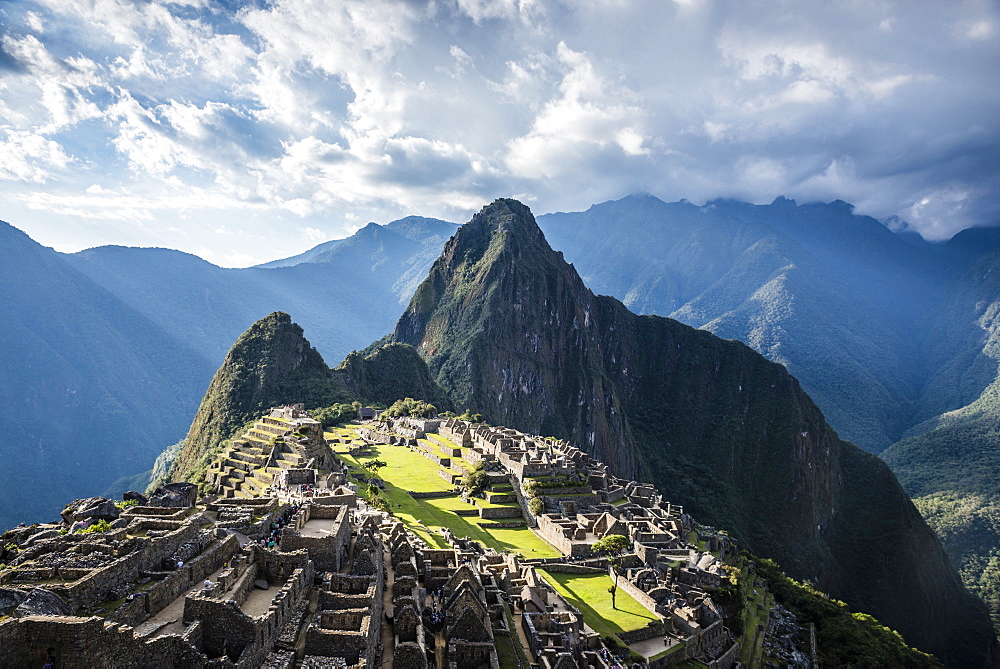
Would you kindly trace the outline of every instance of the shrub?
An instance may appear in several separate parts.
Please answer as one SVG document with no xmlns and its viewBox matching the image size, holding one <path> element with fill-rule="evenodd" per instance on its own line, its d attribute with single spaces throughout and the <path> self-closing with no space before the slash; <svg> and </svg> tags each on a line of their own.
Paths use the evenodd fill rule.
<svg viewBox="0 0 1000 669">
<path fill-rule="evenodd" d="M 541 514 L 544 510 L 545 507 L 544 502 L 540 497 L 532 497 L 529 501 L 528 507 L 532 514 L 537 515 Z"/>
<path fill-rule="evenodd" d="M 84 529 L 78 530 L 77 534 L 82 534 L 102 532 L 107 532 L 112 529 L 110 523 L 106 520 L 102 519 Z"/>
<path fill-rule="evenodd" d="M 471 471 L 467 472 L 463 480 L 463 485 L 472 497 L 482 495 L 490 483 L 488 474 L 485 471 L 481 462 Z"/>
</svg>

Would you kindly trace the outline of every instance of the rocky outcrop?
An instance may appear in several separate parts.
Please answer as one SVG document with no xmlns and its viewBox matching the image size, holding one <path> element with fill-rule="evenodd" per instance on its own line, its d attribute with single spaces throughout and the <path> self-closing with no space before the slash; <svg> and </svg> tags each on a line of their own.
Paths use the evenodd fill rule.
<svg viewBox="0 0 1000 669">
<path fill-rule="evenodd" d="M 20 617 L 36 615 L 63 616 L 72 615 L 73 611 L 71 607 L 57 595 L 47 590 L 39 588 L 33 588 L 22 602 L 10 613 L 14 617 Z"/>
<path fill-rule="evenodd" d="M 158 507 L 187 508 L 193 506 L 197 499 L 197 486 L 186 482 L 175 482 L 167 484 L 158 488 L 152 493 L 147 501 L 148 506 Z"/>
<path fill-rule="evenodd" d="M 88 520 L 105 520 L 109 522 L 119 518 L 120 510 L 113 501 L 102 497 L 92 497 L 82 500 L 78 500 L 66 506 L 60 514 L 65 524 L 70 525 L 74 522 Z"/>
<path fill-rule="evenodd" d="M 0 616 L 8 615 L 24 602 L 27 597 L 27 593 L 21 590 L 13 588 L 4 588 L 0 587 Z"/>
</svg>

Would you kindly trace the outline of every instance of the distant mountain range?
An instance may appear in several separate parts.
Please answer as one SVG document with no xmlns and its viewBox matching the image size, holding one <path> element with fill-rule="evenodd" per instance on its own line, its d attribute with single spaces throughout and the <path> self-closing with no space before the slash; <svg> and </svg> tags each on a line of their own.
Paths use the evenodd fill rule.
<svg viewBox="0 0 1000 669">
<path fill-rule="evenodd" d="M 4 371 L 0 385 L 0 430 L 5 436 L 0 462 L 0 528 L 56 514 L 67 499 L 101 493 L 119 478 L 147 471 L 160 451 L 183 438 L 206 387 L 235 339 L 254 322 L 272 310 L 292 311 L 315 333 L 314 344 L 331 359 L 337 360 L 389 332 L 416 286 L 457 225 L 433 219 L 410 217 L 385 225 L 370 224 L 347 239 L 323 244 L 303 256 L 248 269 L 222 269 L 192 255 L 164 249 L 101 247 L 66 255 L 41 246 L 13 226 L 0 222 L 0 367 Z"/>
<path fill-rule="evenodd" d="M 615 296 L 636 312 L 662 314 L 724 337 L 739 339 L 790 370 L 801 382 L 842 437 L 878 454 L 921 422 L 971 402 L 996 376 L 996 362 L 982 355 L 982 331 L 971 310 L 960 314 L 950 307 L 966 285 L 965 273 L 979 253 L 1000 247 L 1000 237 L 994 230 L 967 230 L 946 244 L 929 244 L 912 234 L 896 234 L 872 218 L 857 215 L 846 202 L 799 205 L 781 197 L 768 206 L 718 200 L 699 207 L 687 202 L 666 203 L 647 195 L 596 205 L 585 212 L 539 216 L 539 224 L 554 247 L 560 249 L 594 291 Z"/>
</svg>

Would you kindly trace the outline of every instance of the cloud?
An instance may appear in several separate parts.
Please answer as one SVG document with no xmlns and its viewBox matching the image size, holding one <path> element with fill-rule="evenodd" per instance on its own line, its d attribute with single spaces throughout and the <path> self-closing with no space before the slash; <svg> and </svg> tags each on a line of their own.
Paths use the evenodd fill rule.
<svg viewBox="0 0 1000 669">
<path fill-rule="evenodd" d="M 0 180 L 8 180 L 43 184 L 51 178 L 53 171 L 65 168 L 71 159 L 57 142 L 39 135 L 7 129 L 5 138 L 0 144 Z"/>
<path fill-rule="evenodd" d="M 654 0 L 409 0 L 295 0 L 248 3 L 233 11 L 226 3 L 98 0 L 16 0 L 6 3 L 0 35 L 0 194 L 50 230 L 72 219 L 94 221 L 93 232 L 145 222 L 120 236 L 128 239 L 185 229 L 177 244 L 193 244 L 200 219 L 207 216 L 232 232 L 220 236 L 214 257 L 267 259 L 269 237 L 313 242 L 312 230 L 327 238 L 352 231 L 359 223 L 415 213 L 461 220 L 496 196 L 521 196 L 540 212 L 575 209 L 638 190 L 668 199 L 736 197 L 762 202 L 783 194 L 800 199 L 848 199 L 863 213 L 904 219 L 931 239 L 945 238 L 967 226 L 1000 223 L 1000 93 L 994 64 L 1000 60 L 1000 8 L 987 0 L 941 4 L 930 0 L 776 5 L 759 0 L 703 0 L 667 3 Z M 237 236 L 243 225 L 249 213 L 255 233 Z"/>
</svg>

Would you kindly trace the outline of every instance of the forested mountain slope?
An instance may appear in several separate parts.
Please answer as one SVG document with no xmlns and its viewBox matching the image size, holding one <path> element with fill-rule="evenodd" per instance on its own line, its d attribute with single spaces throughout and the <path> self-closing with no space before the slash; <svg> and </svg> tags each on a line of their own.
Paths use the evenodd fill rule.
<svg viewBox="0 0 1000 669">
<path fill-rule="evenodd" d="M 776 558 L 792 575 L 815 580 L 821 587 L 903 632 L 908 641 L 955 664 L 986 664 L 994 638 L 983 605 L 965 591 L 938 542 L 882 461 L 839 439 L 793 377 L 746 346 L 664 318 L 631 314 L 617 299 L 595 296 L 561 255 L 550 248 L 527 208 L 513 200 L 500 200 L 483 209 L 450 240 L 396 326 L 392 340 L 413 345 L 427 361 L 432 373 L 460 408 L 470 408 L 499 423 L 573 440 L 622 473 L 648 478 L 710 523 L 732 529 L 752 550 Z"/>
<path fill-rule="evenodd" d="M 992 376 L 992 381 L 975 399 L 965 406 L 942 414 L 913 430 L 913 434 L 889 448 L 883 455 L 932 526 L 941 536 L 952 559 L 969 587 L 987 601 L 996 626 L 1000 627 L 1000 379 L 996 376 L 1000 355 L 1000 252 L 988 252 L 981 255 L 967 272 L 961 287 L 954 292 L 947 315 L 957 320 L 974 313 L 982 335 L 974 352 L 955 360 L 939 382 L 958 384 L 966 394 L 979 386 L 980 378 Z"/>
<path fill-rule="evenodd" d="M 31 240 L 27 235 L 5 223 L 0 223 L 0 400 L 0 433 L 4 434 L 0 450 L 0 529 L 28 520 L 47 520 L 57 515 L 68 499 L 92 496 L 119 477 L 148 468 L 159 451 L 182 436 L 214 363 L 76 270 L 62 255 Z"/>
</svg>

